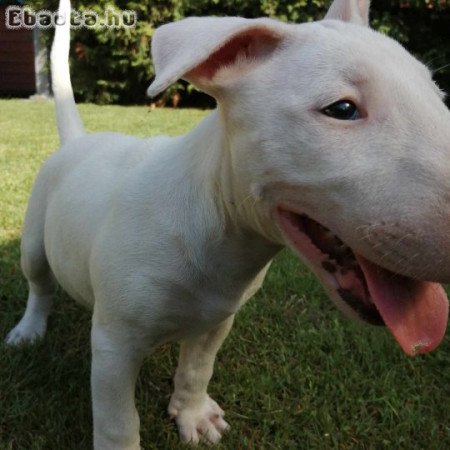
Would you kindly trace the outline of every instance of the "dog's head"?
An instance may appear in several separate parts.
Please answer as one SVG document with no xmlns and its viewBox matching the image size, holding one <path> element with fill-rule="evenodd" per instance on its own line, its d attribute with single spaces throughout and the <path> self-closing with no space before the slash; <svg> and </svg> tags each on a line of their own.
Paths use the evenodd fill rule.
<svg viewBox="0 0 450 450">
<path fill-rule="evenodd" d="M 232 158 L 235 189 L 246 198 L 247 218 L 260 233 L 277 242 L 285 242 L 307 262 L 340 308 L 350 315 L 368 322 L 386 324 L 407 354 L 414 354 L 432 350 L 445 334 L 448 311 L 446 295 L 441 286 L 430 281 L 447 282 L 450 277 L 450 114 L 443 102 L 443 95 L 433 81 L 429 70 L 396 42 L 367 27 L 369 2 L 365 0 L 335 0 L 323 21 L 299 25 L 288 25 L 270 19 L 214 18 L 192 18 L 164 26 L 155 33 L 152 47 L 157 76 L 149 90 L 150 95 L 156 94 L 178 79 L 185 78 L 216 98 L 223 117 Z"/>
</svg>

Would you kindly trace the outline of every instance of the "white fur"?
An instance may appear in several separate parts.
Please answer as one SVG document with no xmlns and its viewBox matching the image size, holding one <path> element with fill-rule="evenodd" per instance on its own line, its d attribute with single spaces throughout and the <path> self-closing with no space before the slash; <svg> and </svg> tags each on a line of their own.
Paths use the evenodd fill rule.
<svg viewBox="0 0 450 450">
<path fill-rule="evenodd" d="M 270 19 L 193 18 L 164 26 L 156 32 L 152 45 L 157 75 L 148 92 L 155 94 L 183 76 L 218 98 L 218 107 L 191 132 L 181 137 L 141 139 L 112 133 L 81 134 L 68 77 L 67 44 L 53 55 L 54 80 L 63 84 L 55 90 L 59 128 L 63 145 L 44 165 L 35 184 L 25 220 L 22 244 L 22 268 L 30 283 L 30 298 L 24 318 L 9 335 L 10 344 L 43 336 L 55 279 L 73 298 L 92 307 L 92 389 L 95 449 L 140 449 L 139 420 L 134 404 L 134 385 L 142 359 L 158 345 L 169 340 L 181 340 L 181 354 L 169 411 L 176 419 L 182 439 L 196 444 L 201 438 L 217 443 L 227 426 L 222 411 L 206 392 L 216 353 L 229 330 L 235 312 L 259 288 L 273 256 L 286 244 L 274 219 L 274 209 L 281 203 L 318 219 L 373 262 L 385 258 L 387 267 L 413 276 L 419 272 L 436 279 L 450 279 L 449 248 L 450 116 L 428 71 L 395 42 L 359 24 L 367 22 L 368 1 L 335 0 L 326 21 L 301 25 L 288 25 Z M 352 98 L 368 116 L 359 122 L 339 121 L 321 114 L 320 109 L 342 98 Z M 242 35 L 249 37 L 236 60 L 228 60 L 224 66 L 203 66 L 208 57 Z M 374 242 L 375 233 L 390 228 L 392 244 L 387 236 L 381 247 L 401 252 L 380 254 Z M 414 235 L 405 244 L 394 236 L 406 231 Z M 64 126 L 68 113 L 76 125 Z M 63 36 L 58 32 L 54 50 Z"/>
<path fill-rule="evenodd" d="M 61 0 L 59 7 L 58 16 L 64 25 L 56 26 L 54 40 L 51 53 L 51 71 L 53 76 L 52 85 L 55 100 L 57 123 L 61 145 L 73 138 L 79 137 L 84 134 L 84 128 L 75 104 L 71 83 L 69 66 L 67 60 L 68 60 L 70 45 L 70 13 L 71 11 L 70 0 Z"/>
</svg>

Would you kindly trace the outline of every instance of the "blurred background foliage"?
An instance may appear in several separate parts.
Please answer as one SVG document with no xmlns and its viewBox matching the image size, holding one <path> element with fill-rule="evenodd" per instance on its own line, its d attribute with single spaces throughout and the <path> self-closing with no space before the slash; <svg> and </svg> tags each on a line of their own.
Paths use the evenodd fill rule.
<svg viewBox="0 0 450 450">
<path fill-rule="evenodd" d="M 107 6 L 122 10 L 133 10 L 137 12 L 138 21 L 134 28 L 110 29 L 106 28 L 73 30 L 71 56 L 73 85 L 77 101 L 103 104 L 118 103 L 124 104 L 149 102 L 144 93 L 154 75 L 149 50 L 149 42 L 154 31 L 159 25 L 193 15 L 237 15 L 249 18 L 263 16 L 268 16 L 295 23 L 317 20 L 323 17 L 331 1 L 327 0 L 153 0 L 141 1 L 113 0 L 84 0 L 72 2 L 72 7 L 78 11 L 93 10 L 101 16 Z M 398 40 L 409 50 L 433 70 L 435 79 L 443 90 L 450 93 L 450 0 L 377 0 L 372 2 L 371 19 L 372 27 Z M 159 104 L 190 105 L 204 106 L 212 103 L 207 98 L 185 83 L 179 82 L 167 91 L 159 100 Z M 53 11 L 57 10 L 57 0 L 32 0 L 25 3 L 35 10 L 46 9 Z M 48 46 L 52 37 L 50 30 L 43 36 Z"/>
</svg>

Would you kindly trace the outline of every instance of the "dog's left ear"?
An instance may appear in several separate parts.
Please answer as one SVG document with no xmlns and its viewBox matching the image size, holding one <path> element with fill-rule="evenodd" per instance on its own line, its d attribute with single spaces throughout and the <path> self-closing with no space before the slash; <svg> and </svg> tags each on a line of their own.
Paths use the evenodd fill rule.
<svg viewBox="0 0 450 450">
<path fill-rule="evenodd" d="M 324 19 L 331 19 L 344 21 L 360 25 L 368 26 L 369 22 L 369 18 L 370 0 L 334 0 L 329 9 Z"/>
<path fill-rule="evenodd" d="M 217 93 L 229 83 L 257 67 L 269 59 L 286 33 L 289 26 L 277 21 L 269 19 L 248 19 L 233 17 L 193 17 L 165 25 L 157 29 L 152 39 L 152 55 L 155 68 L 156 76 L 146 93 L 150 96 L 156 95 L 181 78 L 191 82 L 204 91 L 213 96 L 217 97 Z"/>
</svg>

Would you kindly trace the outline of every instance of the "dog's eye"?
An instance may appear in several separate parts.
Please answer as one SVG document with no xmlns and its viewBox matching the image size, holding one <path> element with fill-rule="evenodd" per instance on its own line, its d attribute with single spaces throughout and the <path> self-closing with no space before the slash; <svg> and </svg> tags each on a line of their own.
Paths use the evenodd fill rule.
<svg viewBox="0 0 450 450">
<path fill-rule="evenodd" d="M 340 100 L 322 109 L 322 113 L 330 117 L 340 120 L 356 120 L 360 118 L 360 114 L 356 106 L 352 101 L 348 100 Z"/>
</svg>

